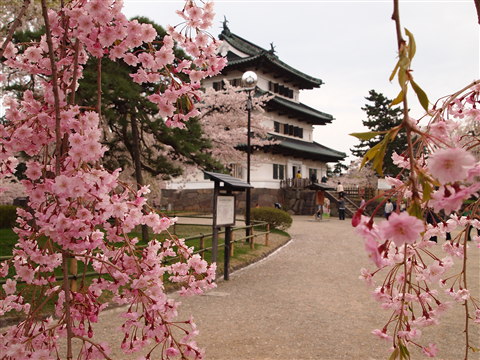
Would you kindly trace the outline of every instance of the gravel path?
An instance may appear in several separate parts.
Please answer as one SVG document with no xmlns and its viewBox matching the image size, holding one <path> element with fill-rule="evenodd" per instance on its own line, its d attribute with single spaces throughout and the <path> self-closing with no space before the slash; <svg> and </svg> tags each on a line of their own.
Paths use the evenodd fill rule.
<svg viewBox="0 0 480 360">
<path fill-rule="evenodd" d="M 309 217 L 296 216 L 290 232 L 293 238 L 291 242 L 266 259 L 232 274 L 229 282 L 220 281 L 217 288 L 202 296 L 182 299 L 181 314 L 184 318 L 193 313 L 200 332 L 198 343 L 206 349 L 207 359 L 235 360 L 262 359 L 303 359 L 336 360 L 345 359 L 360 360 L 389 359 L 388 345 L 370 335 L 371 329 L 382 328 L 390 313 L 381 310 L 371 297 L 369 289 L 358 279 L 360 267 L 371 267 L 363 250 L 363 243 L 354 233 L 349 221 L 333 219 L 316 222 Z M 424 330 L 424 340 L 436 341 L 441 352 L 439 358 L 447 360 L 463 359 L 462 312 L 456 311 L 445 316 L 440 327 Z M 471 246 L 470 282 L 478 298 L 479 292 L 479 251 Z M 113 338 L 117 335 L 117 308 L 106 314 L 111 320 L 110 326 L 101 330 L 102 336 Z M 478 327 L 470 334 L 478 347 L 480 342 Z M 412 351 L 412 360 L 425 358 L 418 352 Z M 113 359 L 127 359 L 123 354 L 115 353 Z M 480 359 L 480 354 L 470 354 L 470 359 Z"/>
</svg>

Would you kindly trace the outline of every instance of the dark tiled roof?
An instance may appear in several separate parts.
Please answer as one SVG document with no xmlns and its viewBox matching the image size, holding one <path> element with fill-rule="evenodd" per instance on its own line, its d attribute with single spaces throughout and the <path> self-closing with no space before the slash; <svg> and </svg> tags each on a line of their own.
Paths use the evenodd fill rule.
<svg viewBox="0 0 480 360">
<path fill-rule="evenodd" d="M 346 157 L 345 153 L 332 149 L 315 142 L 308 142 L 284 137 L 276 134 L 272 134 L 273 138 L 279 141 L 277 144 L 271 146 L 270 149 L 273 153 L 279 153 L 287 155 L 296 156 L 308 159 L 330 162 L 334 162 L 342 160 Z"/>
<path fill-rule="evenodd" d="M 248 183 L 240 179 L 231 176 L 226 174 L 213 172 L 204 171 L 205 174 L 213 181 L 223 182 L 225 187 L 228 187 L 233 188 L 236 190 L 241 190 L 247 188 L 252 188 L 252 186 Z"/>
<path fill-rule="evenodd" d="M 268 102 L 267 107 L 271 110 L 276 110 L 280 112 L 285 112 L 289 114 L 302 121 L 308 122 L 313 125 L 324 125 L 327 123 L 331 123 L 334 119 L 332 115 L 325 113 L 310 107 L 304 104 L 291 101 L 287 99 L 277 96 L 276 96 Z"/>
<path fill-rule="evenodd" d="M 228 62 L 224 72 L 233 69 L 246 67 L 250 67 L 261 64 L 263 68 L 280 74 L 292 82 L 301 89 L 310 89 L 319 87 L 323 84 L 322 80 L 308 75 L 290 66 L 279 59 L 275 54 L 273 50 L 266 50 L 230 32 L 225 24 L 224 29 L 218 38 L 227 42 L 236 49 L 248 55 L 248 57 L 240 58 L 232 53 L 227 54 L 227 58 Z"/>
</svg>

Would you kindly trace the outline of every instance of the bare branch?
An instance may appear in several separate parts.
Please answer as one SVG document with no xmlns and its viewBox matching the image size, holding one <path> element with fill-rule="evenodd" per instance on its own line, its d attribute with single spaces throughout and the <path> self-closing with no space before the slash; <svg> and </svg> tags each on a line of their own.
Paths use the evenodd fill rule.
<svg viewBox="0 0 480 360">
<path fill-rule="evenodd" d="M 399 9 L 399 5 L 398 0 L 394 0 L 394 10 L 391 19 L 395 21 L 396 30 L 397 42 L 398 50 L 400 50 L 401 46 L 405 41 L 403 38 L 401 30 L 400 20 Z M 480 1 L 480 0 L 476 0 L 479 1 Z"/>
<path fill-rule="evenodd" d="M 480 0 L 474 0 L 475 5 L 477 13 L 478 22 L 480 25 Z"/>
<path fill-rule="evenodd" d="M 27 9 L 30 4 L 30 0 L 24 0 L 24 2 L 20 11 L 18 15 L 12 24 L 7 35 L 7 36 L 0 49 L 0 58 L 2 58 L 7 46 L 11 41 L 15 32 L 15 31 L 21 24 L 21 20 L 24 16 Z"/>
</svg>

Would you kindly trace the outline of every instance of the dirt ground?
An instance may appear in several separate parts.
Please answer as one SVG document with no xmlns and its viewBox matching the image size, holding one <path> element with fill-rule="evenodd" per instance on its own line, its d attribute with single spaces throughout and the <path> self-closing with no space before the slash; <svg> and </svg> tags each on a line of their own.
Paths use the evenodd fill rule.
<svg viewBox="0 0 480 360">
<path fill-rule="evenodd" d="M 183 299 L 179 318 L 186 318 L 193 314 L 200 331 L 197 341 L 206 351 L 206 358 L 214 360 L 239 360 L 300 359 L 338 360 L 345 359 L 360 360 L 389 359 L 389 346 L 369 333 L 374 329 L 382 327 L 388 319 L 389 313 L 380 309 L 370 295 L 370 290 L 359 278 L 360 267 L 372 268 L 364 252 L 362 241 L 354 232 L 349 222 L 335 219 L 319 222 L 313 221 L 311 217 L 296 216 L 290 232 L 292 240 L 273 254 L 261 261 L 233 273 L 229 281 L 219 281 L 217 288 L 202 296 Z M 451 360 L 463 359 L 463 315 L 461 307 L 445 315 L 440 326 L 424 329 L 422 343 L 436 342 L 440 351 L 438 359 Z M 480 295 L 480 262 L 479 249 L 471 245 L 469 255 L 469 282 L 476 297 Z M 119 309 L 114 309 L 105 313 L 109 325 L 97 330 L 100 339 L 118 343 Z M 478 347 L 480 339 L 479 326 L 472 327 L 470 336 Z M 412 349 L 412 359 L 426 358 L 418 351 Z M 130 359 L 119 352 L 114 352 L 112 359 Z M 480 353 L 470 353 L 469 359 L 480 360 Z"/>
</svg>

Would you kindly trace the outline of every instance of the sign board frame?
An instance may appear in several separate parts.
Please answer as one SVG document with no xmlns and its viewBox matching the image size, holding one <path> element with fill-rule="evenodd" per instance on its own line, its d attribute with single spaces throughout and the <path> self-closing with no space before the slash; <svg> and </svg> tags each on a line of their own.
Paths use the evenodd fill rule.
<svg viewBox="0 0 480 360">
<path fill-rule="evenodd" d="M 230 195 L 218 194 L 216 202 L 216 223 L 215 221 L 216 226 L 230 226 L 235 225 L 235 195 Z"/>
</svg>

